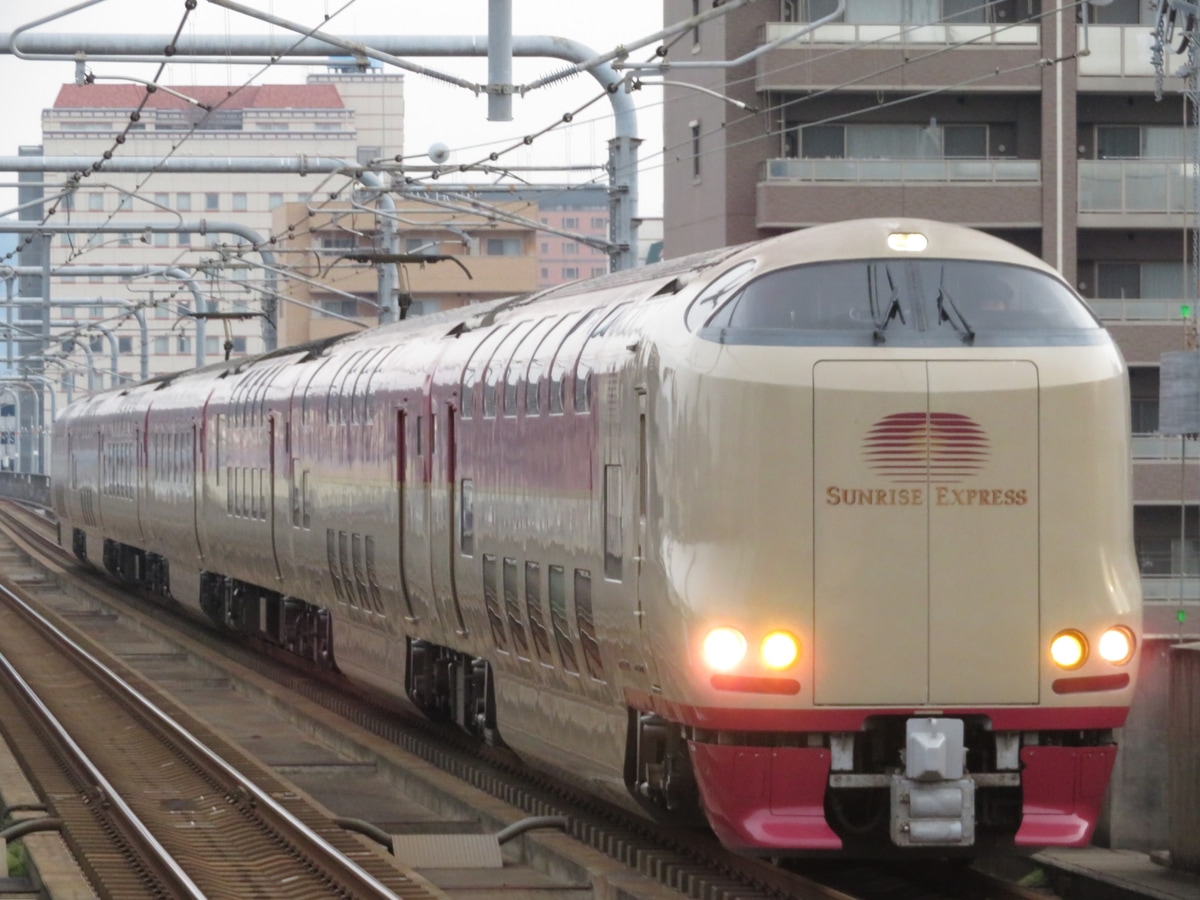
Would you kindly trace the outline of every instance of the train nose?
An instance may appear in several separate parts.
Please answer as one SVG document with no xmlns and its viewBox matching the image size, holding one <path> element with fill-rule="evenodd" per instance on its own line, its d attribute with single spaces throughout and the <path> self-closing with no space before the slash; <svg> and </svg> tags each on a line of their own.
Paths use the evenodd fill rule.
<svg viewBox="0 0 1200 900">
<path fill-rule="evenodd" d="M 821 361 L 814 368 L 814 588 L 816 663 L 814 695 L 817 704 L 901 704 L 1026 703 L 1038 700 L 1039 538 L 1038 453 L 1038 371 L 1027 361 L 912 361 Z"/>
</svg>

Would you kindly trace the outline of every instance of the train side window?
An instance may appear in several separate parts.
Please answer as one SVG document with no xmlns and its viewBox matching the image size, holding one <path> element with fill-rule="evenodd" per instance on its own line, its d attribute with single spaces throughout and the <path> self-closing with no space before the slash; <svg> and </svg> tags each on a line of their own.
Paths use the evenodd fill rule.
<svg viewBox="0 0 1200 900">
<path fill-rule="evenodd" d="M 756 264 L 753 260 L 736 266 L 719 276 L 705 288 L 689 306 L 685 316 L 685 325 L 691 331 L 695 331 L 705 323 L 746 280 L 753 271 Z"/>
<path fill-rule="evenodd" d="M 539 659 L 544 664 L 552 664 L 552 658 L 548 632 L 544 622 L 541 598 L 540 564 L 536 562 L 525 562 L 525 593 L 527 614 L 530 628 Z"/>
<path fill-rule="evenodd" d="M 591 381 L 591 370 L 587 363 L 581 362 L 576 370 L 575 385 L 574 408 L 576 413 L 586 413 L 590 411 L 589 398 L 589 389 Z"/>
<path fill-rule="evenodd" d="M 606 465 L 604 471 L 604 541 L 605 579 L 617 581 L 622 580 L 624 531 L 622 517 L 622 467 L 618 465 Z"/>
<path fill-rule="evenodd" d="M 602 310 L 598 308 L 590 310 L 581 317 L 570 331 L 563 339 L 556 352 L 550 370 L 549 404 L 550 414 L 562 414 L 565 407 L 568 371 L 574 367 L 583 343 L 586 339 L 590 329 L 590 321 Z"/>
<path fill-rule="evenodd" d="M 499 385 L 504 372 L 507 368 L 516 347 L 527 331 L 532 327 L 532 323 L 524 322 L 513 327 L 508 333 L 492 355 L 488 363 L 483 380 L 483 414 L 485 418 L 494 418 L 497 412 Z"/>
<path fill-rule="evenodd" d="M 355 606 L 355 596 L 352 579 L 349 540 L 349 535 L 343 531 L 339 531 L 338 536 L 340 573 L 346 601 Z"/>
<path fill-rule="evenodd" d="M 337 543 L 336 534 L 333 529 L 327 529 L 327 564 L 335 596 L 340 600 L 344 600 L 343 595 L 339 561 L 337 554 Z"/>
<path fill-rule="evenodd" d="M 306 530 L 311 528 L 311 509 L 312 503 L 309 482 L 309 471 L 303 471 L 302 479 L 301 498 L 303 513 L 303 526 Z"/>
<path fill-rule="evenodd" d="M 497 327 L 482 337 L 464 368 L 461 389 L 461 418 L 466 419 L 472 418 L 474 414 L 475 387 L 491 356 L 494 346 L 503 336 L 505 329 Z"/>
<path fill-rule="evenodd" d="M 579 668 L 575 651 L 570 634 L 566 608 L 566 591 L 565 572 L 563 566 L 551 565 L 548 572 L 549 601 L 552 626 L 563 669 L 573 674 L 579 674 Z"/>
<path fill-rule="evenodd" d="M 581 346 L 575 365 L 574 384 L 574 409 L 576 413 L 586 413 L 590 411 L 590 391 L 593 379 L 591 365 L 583 359 L 587 346 L 587 340 L 604 335 L 632 304 L 627 302 L 615 306 L 608 310 L 600 321 L 591 329 L 588 337 Z"/>
<path fill-rule="evenodd" d="M 235 492 L 234 487 L 233 471 L 229 470 L 226 475 L 227 503 L 227 515 L 234 515 Z"/>
<path fill-rule="evenodd" d="M 503 414 L 507 417 L 516 417 L 520 408 L 519 389 L 534 352 L 544 337 L 556 322 L 552 317 L 545 317 L 528 330 L 511 356 L 504 377 L 504 393 Z M 528 413 L 528 400 L 526 400 L 526 410 Z"/>
<path fill-rule="evenodd" d="M 596 635 L 591 592 L 591 575 L 589 570 L 576 569 L 574 575 L 574 593 L 577 623 L 585 662 L 590 676 L 597 680 L 603 680 L 603 666 L 599 644 Z"/>
<path fill-rule="evenodd" d="M 526 414 L 530 416 L 538 416 L 542 408 L 540 387 L 542 382 L 542 376 L 545 372 L 555 349 L 561 342 L 563 336 L 568 332 L 581 313 L 575 312 L 560 317 L 544 335 L 534 350 L 524 377 L 526 384 Z"/>
<path fill-rule="evenodd" d="M 370 600 L 375 612 L 379 615 L 383 616 L 383 608 L 381 598 L 381 590 L 376 566 L 375 545 L 373 537 L 367 535 L 364 540 L 365 554 L 365 571 Z"/>
<path fill-rule="evenodd" d="M 504 619 L 499 605 L 497 593 L 497 574 L 496 557 L 492 554 L 484 554 L 482 564 L 483 584 L 485 607 L 491 629 L 494 642 L 498 649 L 507 651 L 507 643 L 504 628 Z"/>
<path fill-rule="evenodd" d="M 354 532 L 351 536 L 352 550 L 352 567 L 360 608 L 367 610 L 371 610 L 371 604 L 369 599 L 365 571 L 362 536 Z"/>
<path fill-rule="evenodd" d="M 511 634 L 513 638 L 514 648 L 519 658 L 529 659 L 529 647 L 519 603 L 518 568 L 516 559 L 511 558 L 503 558 L 503 593 L 505 609 Z"/>
<path fill-rule="evenodd" d="M 423 455 L 423 416 L 415 416 L 415 454 L 418 458 Z"/>
<path fill-rule="evenodd" d="M 460 490 L 460 553 L 465 556 L 473 556 L 475 547 L 474 534 L 474 502 L 473 479 L 462 479 Z"/>
</svg>

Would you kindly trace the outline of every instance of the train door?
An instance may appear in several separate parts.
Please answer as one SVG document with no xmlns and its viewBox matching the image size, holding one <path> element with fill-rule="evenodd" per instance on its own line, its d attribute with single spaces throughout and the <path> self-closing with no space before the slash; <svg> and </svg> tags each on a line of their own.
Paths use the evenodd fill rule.
<svg viewBox="0 0 1200 900">
<path fill-rule="evenodd" d="M 645 553 L 648 546 L 648 519 L 647 515 L 650 459 L 649 454 L 649 400 L 645 385 L 638 385 L 636 390 L 638 417 L 636 427 L 636 450 L 630 457 L 634 469 L 631 480 L 633 488 L 632 519 L 635 525 L 633 546 L 635 574 L 634 583 L 639 646 L 652 684 L 658 686 L 660 682 L 650 637 L 651 624 L 647 607 L 648 600 L 645 582 Z"/>
<path fill-rule="evenodd" d="M 438 618 L 433 599 L 429 518 L 429 484 L 431 474 L 428 463 L 431 426 L 428 408 L 419 394 L 405 399 L 416 401 L 398 412 L 398 427 L 403 430 L 398 449 L 400 454 L 401 560 L 405 592 L 415 616 L 437 624 Z"/>
<path fill-rule="evenodd" d="M 400 561 L 399 570 L 399 587 L 406 620 L 409 624 L 415 624 L 419 619 L 408 582 L 408 549 L 407 528 L 409 516 L 407 512 L 408 494 L 408 485 L 411 463 L 408 454 L 410 424 L 407 410 L 397 408 L 395 412 L 396 430 L 396 476 L 398 517 L 397 540 L 397 557 Z"/>
<path fill-rule="evenodd" d="M 458 555 L 455 546 L 458 531 L 457 466 L 458 443 L 457 408 L 453 401 L 440 402 L 435 395 L 430 401 L 431 421 L 430 452 L 431 474 L 429 489 L 430 505 L 430 566 L 436 599 L 443 621 L 452 624 L 457 635 L 466 635 L 466 625 L 458 596 L 455 566 Z"/>
<path fill-rule="evenodd" d="M 280 556 L 279 511 L 277 507 L 277 478 L 281 470 L 286 470 L 286 458 L 280 466 L 280 453 L 287 454 L 287 441 L 280 436 L 280 430 L 286 432 L 288 426 L 286 421 L 281 430 L 279 414 L 275 412 L 267 412 L 268 436 L 268 495 L 266 499 L 266 512 L 269 517 L 269 523 L 275 579 L 278 581 L 282 576 L 279 560 Z"/>
</svg>

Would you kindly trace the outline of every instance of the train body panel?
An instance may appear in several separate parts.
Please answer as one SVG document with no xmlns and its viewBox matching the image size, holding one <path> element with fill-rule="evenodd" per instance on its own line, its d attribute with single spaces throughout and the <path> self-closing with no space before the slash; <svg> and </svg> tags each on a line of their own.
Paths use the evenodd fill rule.
<svg viewBox="0 0 1200 900">
<path fill-rule="evenodd" d="M 1121 356 L 1078 299 L 1044 264 L 986 235 L 936 223 L 868 221 L 825 227 L 598 280 L 216 367 L 84 401 L 63 414 L 55 443 L 56 501 L 73 543 L 135 560 L 109 570 L 172 595 L 226 626 L 263 636 L 539 761 L 660 816 L 703 812 L 726 844 L 754 852 L 969 852 L 987 842 L 1078 844 L 1090 836 L 1132 690 L 1140 625 L 1139 579 L 1132 552 L 1128 386 Z M 930 823 L 900 799 L 946 787 L 964 798 L 957 813 Z M 1053 793 L 1062 777 L 1077 785 L 1072 798 Z"/>
</svg>

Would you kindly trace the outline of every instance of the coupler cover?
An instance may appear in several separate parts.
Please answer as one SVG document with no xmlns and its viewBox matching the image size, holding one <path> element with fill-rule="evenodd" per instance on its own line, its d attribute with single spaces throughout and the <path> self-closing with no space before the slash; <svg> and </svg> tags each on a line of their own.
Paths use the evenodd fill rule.
<svg viewBox="0 0 1200 900">
<path fill-rule="evenodd" d="M 957 719 L 908 719 L 906 726 L 905 772 L 891 776 L 891 837 L 896 846 L 947 846 L 962 847 L 974 845 L 974 781 L 964 776 L 964 760 L 965 756 L 963 722 Z"/>
</svg>

